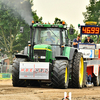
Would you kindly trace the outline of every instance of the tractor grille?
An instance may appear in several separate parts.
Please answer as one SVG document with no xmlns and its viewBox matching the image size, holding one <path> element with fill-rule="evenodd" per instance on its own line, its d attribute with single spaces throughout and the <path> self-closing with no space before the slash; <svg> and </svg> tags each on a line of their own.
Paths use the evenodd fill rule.
<svg viewBox="0 0 100 100">
<path fill-rule="evenodd" d="M 46 56 L 46 50 L 34 50 L 34 60 L 37 61 L 41 62 L 45 62 L 46 57 L 45 59 L 41 58 L 41 56 L 47 57 Z"/>
</svg>

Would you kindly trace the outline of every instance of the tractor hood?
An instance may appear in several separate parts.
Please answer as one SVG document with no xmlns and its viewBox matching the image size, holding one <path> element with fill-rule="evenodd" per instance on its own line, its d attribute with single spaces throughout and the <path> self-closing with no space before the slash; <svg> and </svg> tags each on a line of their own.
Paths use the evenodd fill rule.
<svg viewBox="0 0 100 100">
<path fill-rule="evenodd" d="M 43 44 L 39 44 L 34 46 L 34 50 L 46 50 L 51 51 L 52 49 L 53 48 L 49 45 Z"/>
<path fill-rule="evenodd" d="M 42 62 L 49 62 L 52 58 L 52 49 L 51 45 L 43 44 L 37 44 L 39 45 L 35 45 L 34 48 L 34 52 L 35 58 L 33 58 L 37 61 Z M 38 59 L 35 57 L 38 56 Z"/>
</svg>

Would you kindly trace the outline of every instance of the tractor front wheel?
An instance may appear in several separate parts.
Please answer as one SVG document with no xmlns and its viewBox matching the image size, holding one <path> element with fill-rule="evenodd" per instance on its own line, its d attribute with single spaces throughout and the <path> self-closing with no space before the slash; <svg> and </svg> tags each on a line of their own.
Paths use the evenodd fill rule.
<svg viewBox="0 0 100 100">
<path fill-rule="evenodd" d="M 19 79 L 19 72 L 20 62 L 24 62 L 27 61 L 23 58 L 24 59 L 20 58 L 16 58 L 14 61 L 12 69 L 12 83 L 14 87 L 26 87 L 27 85 L 26 81 L 24 80 Z"/>
<path fill-rule="evenodd" d="M 65 88 L 66 89 L 68 87 L 69 77 L 68 62 L 67 60 L 56 60 L 54 64 L 53 70 L 53 74 L 52 81 L 54 87 L 61 88 Z"/>
</svg>

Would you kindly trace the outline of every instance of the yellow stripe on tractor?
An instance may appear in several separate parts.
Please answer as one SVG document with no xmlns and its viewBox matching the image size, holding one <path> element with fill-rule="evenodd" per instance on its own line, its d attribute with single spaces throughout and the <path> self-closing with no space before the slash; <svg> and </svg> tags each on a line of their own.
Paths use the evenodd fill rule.
<svg viewBox="0 0 100 100">
<path fill-rule="evenodd" d="M 34 50 L 44 50 L 53 51 L 51 49 L 41 48 L 34 48 Z"/>
</svg>

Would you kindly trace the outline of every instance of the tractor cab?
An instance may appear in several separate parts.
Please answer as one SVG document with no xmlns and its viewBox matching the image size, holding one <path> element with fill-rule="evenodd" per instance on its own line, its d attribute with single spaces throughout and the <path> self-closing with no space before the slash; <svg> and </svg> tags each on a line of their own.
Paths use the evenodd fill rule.
<svg viewBox="0 0 100 100">
<path fill-rule="evenodd" d="M 35 45 L 41 44 L 54 45 L 60 45 L 60 29 L 56 28 L 47 28 L 43 27 L 45 28 L 36 28 L 35 31 L 35 37 L 34 41 Z"/>
<path fill-rule="evenodd" d="M 34 30 L 33 39 L 34 43 L 33 41 L 34 45 L 34 49 L 33 54 L 34 52 L 34 58 L 32 58 L 36 61 L 41 61 L 39 62 L 44 61 L 49 62 L 51 60 L 55 59 L 56 55 L 57 56 L 63 55 L 63 50 L 66 45 L 68 45 L 67 31 L 67 27 L 63 24 L 42 24 L 36 23 L 38 24 L 33 24 Z"/>
</svg>

